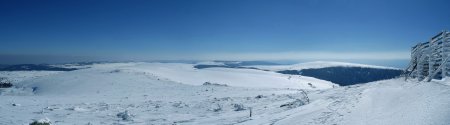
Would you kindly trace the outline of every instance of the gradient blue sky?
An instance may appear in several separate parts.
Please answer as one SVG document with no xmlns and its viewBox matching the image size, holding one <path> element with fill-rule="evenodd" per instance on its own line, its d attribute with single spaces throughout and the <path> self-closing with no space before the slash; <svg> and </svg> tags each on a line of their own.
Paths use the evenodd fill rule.
<svg viewBox="0 0 450 125">
<path fill-rule="evenodd" d="M 195 60 L 318 60 L 408 60 L 410 47 L 421 41 L 426 41 L 441 30 L 450 29 L 450 1 L 446 0 L 272 0 L 268 1 L 264 0 L 0 0 L 0 56 L 3 63 L 26 63 L 87 60 L 162 60 L 168 59 Z"/>
</svg>

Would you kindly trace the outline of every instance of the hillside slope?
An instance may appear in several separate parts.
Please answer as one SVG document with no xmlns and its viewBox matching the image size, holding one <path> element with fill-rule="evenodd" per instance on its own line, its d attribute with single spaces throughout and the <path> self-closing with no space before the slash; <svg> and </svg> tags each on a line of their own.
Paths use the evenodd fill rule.
<svg viewBox="0 0 450 125">
<path fill-rule="evenodd" d="M 274 114 L 256 119 L 245 124 L 264 124 L 295 125 L 309 125 L 314 124 L 327 125 L 334 124 L 357 125 L 381 125 L 444 125 L 450 123 L 450 86 L 444 81 L 425 83 L 427 82 L 405 81 L 397 79 L 357 85 L 337 88 L 321 92 L 309 93 L 314 101 L 308 106 L 303 106 L 296 109 L 278 114 Z"/>
</svg>

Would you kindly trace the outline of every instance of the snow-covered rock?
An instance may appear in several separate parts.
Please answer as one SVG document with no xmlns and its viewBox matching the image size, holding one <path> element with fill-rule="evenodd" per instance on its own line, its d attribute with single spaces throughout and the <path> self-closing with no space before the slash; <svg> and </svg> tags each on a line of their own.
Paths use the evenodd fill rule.
<svg viewBox="0 0 450 125">
<path fill-rule="evenodd" d="M 116 116 L 120 118 L 125 121 L 131 121 L 133 116 L 133 115 L 128 112 L 128 110 L 126 110 L 126 111 L 118 113 Z"/>
<path fill-rule="evenodd" d="M 32 125 L 52 125 L 52 124 L 49 118 L 45 118 L 37 120 L 36 120 L 29 124 Z"/>
</svg>

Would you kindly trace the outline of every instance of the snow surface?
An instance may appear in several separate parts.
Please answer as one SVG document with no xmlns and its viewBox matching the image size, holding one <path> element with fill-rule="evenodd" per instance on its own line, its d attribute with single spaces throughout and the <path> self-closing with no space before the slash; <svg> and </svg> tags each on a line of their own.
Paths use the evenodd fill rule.
<svg viewBox="0 0 450 125">
<path fill-rule="evenodd" d="M 285 125 L 322 124 L 366 125 L 445 125 L 450 123 L 450 86 L 437 82 L 432 82 L 428 83 L 424 82 L 410 81 L 406 82 L 401 79 L 394 79 L 359 85 L 330 89 L 324 92 L 309 93 L 316 100 L 308 106 L 299 107 L 293 111 L 289 111 L 282 114 L 275 114 L 269 117 L 281 117 L 275 124 Z M 247 124 L 265 124 L 270 121 L 263 121 L 267 119 L 265 118 L 251 120 L 254 121 Z"/>
<path fill-rule="evenodd" d="M 225 63 L 224 62 L 212 61 L 203 61 L 201 62 L 197 62 L 196 65 L 225 65 Z"/>
<path fill-rule="evenodd" d="M 209 82 L 221 84 L 225 84 L 230 86 L 243 87 L 254 87 L 261 88 L 259 87 L 270 88 L 285 88 L 308 89 L 324 89 L 331 88 L 338 85 L 331 82 L 310 77 L 294 75 L 288 75 L 258 70 L 250 69 L 219 68 L 194 69 L 192 64 L 166 63 L 141 63 L 133 66 L 125 67 L 120 68 L 123 70 L 130 70 L 148 73 L 157 76 L 161 78 L 168 79 L 172 81 L 185 84 L 196 85 L 201 85 L 206 82 Z M 314 88 L 307 84 L 310 83 L 314 85 Z"/>
<path fill-rule="evenodd" d="M 251 69 L 232 69 L 220 68 L 194 69 L 192 64 L 162 63 L 112 63 L 110 64 L 93 64 L 91 68 L 59 73 L 36 72 L 30 73 L 19 82 L 14 83 L 17 87 L 8 89 L 15 90 L 0 94 L 0 125 L 23 124 L 28 124 L 35 120 L 48 118 L 54 124 L 108 124 L 143 124 L 190 124 L 197 125 L 226 124 L 265 125 L 274 124 L 287 125 L 334 124 L 357 125 L 365 124 L 370 125 L 388 124 L 411 125 L 444 125 L 450 123 L 450 88 L 448 80 L 433 81 L 428 83 L 414 80 L 406 81 L 402 79 L 396 79 L 380 81 L 364 84 L 333 88 L 333 84 L 322 80 L 301 76 L 292 76 Z M 300 100 L 305 100 L 305 91 L 310 103 L 289 107 L 279 107 Z M 206 81 L 221 84 L 226 84 L 229 86 L 213 85 L 201 85 Z M 304 82 L 310 82 L 315 88 L 304 86 Z M 236 110 L 236 105 L 243 105 L 244 109 Z M 253 117 L 248 117 L 251 111 Z M 7 75 L 11 78 L 15 75 Z M 37 87 L 33 92 L 33 87 Z"/>
</svg>

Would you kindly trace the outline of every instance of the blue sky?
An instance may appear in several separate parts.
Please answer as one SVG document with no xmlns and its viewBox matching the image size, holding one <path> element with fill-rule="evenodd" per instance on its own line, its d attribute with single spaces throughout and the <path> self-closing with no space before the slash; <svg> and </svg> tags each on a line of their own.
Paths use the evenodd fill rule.
<svg viewBox="0 0 450 125">
<path fill-rule="evenodd" d="M 410 47 L 421 41 L 426 41 L 441 30 L 450 29 L 450 1 L 444 0 L 289 0 L 129 0 L 0 0 L 0 57 L 4 58 L 3 63 L 27 63 L 63 61 L 108 60 L 180 60 L 316 60 L 377 60 L 404 60 L 408 59 Z"/>
</svg>

